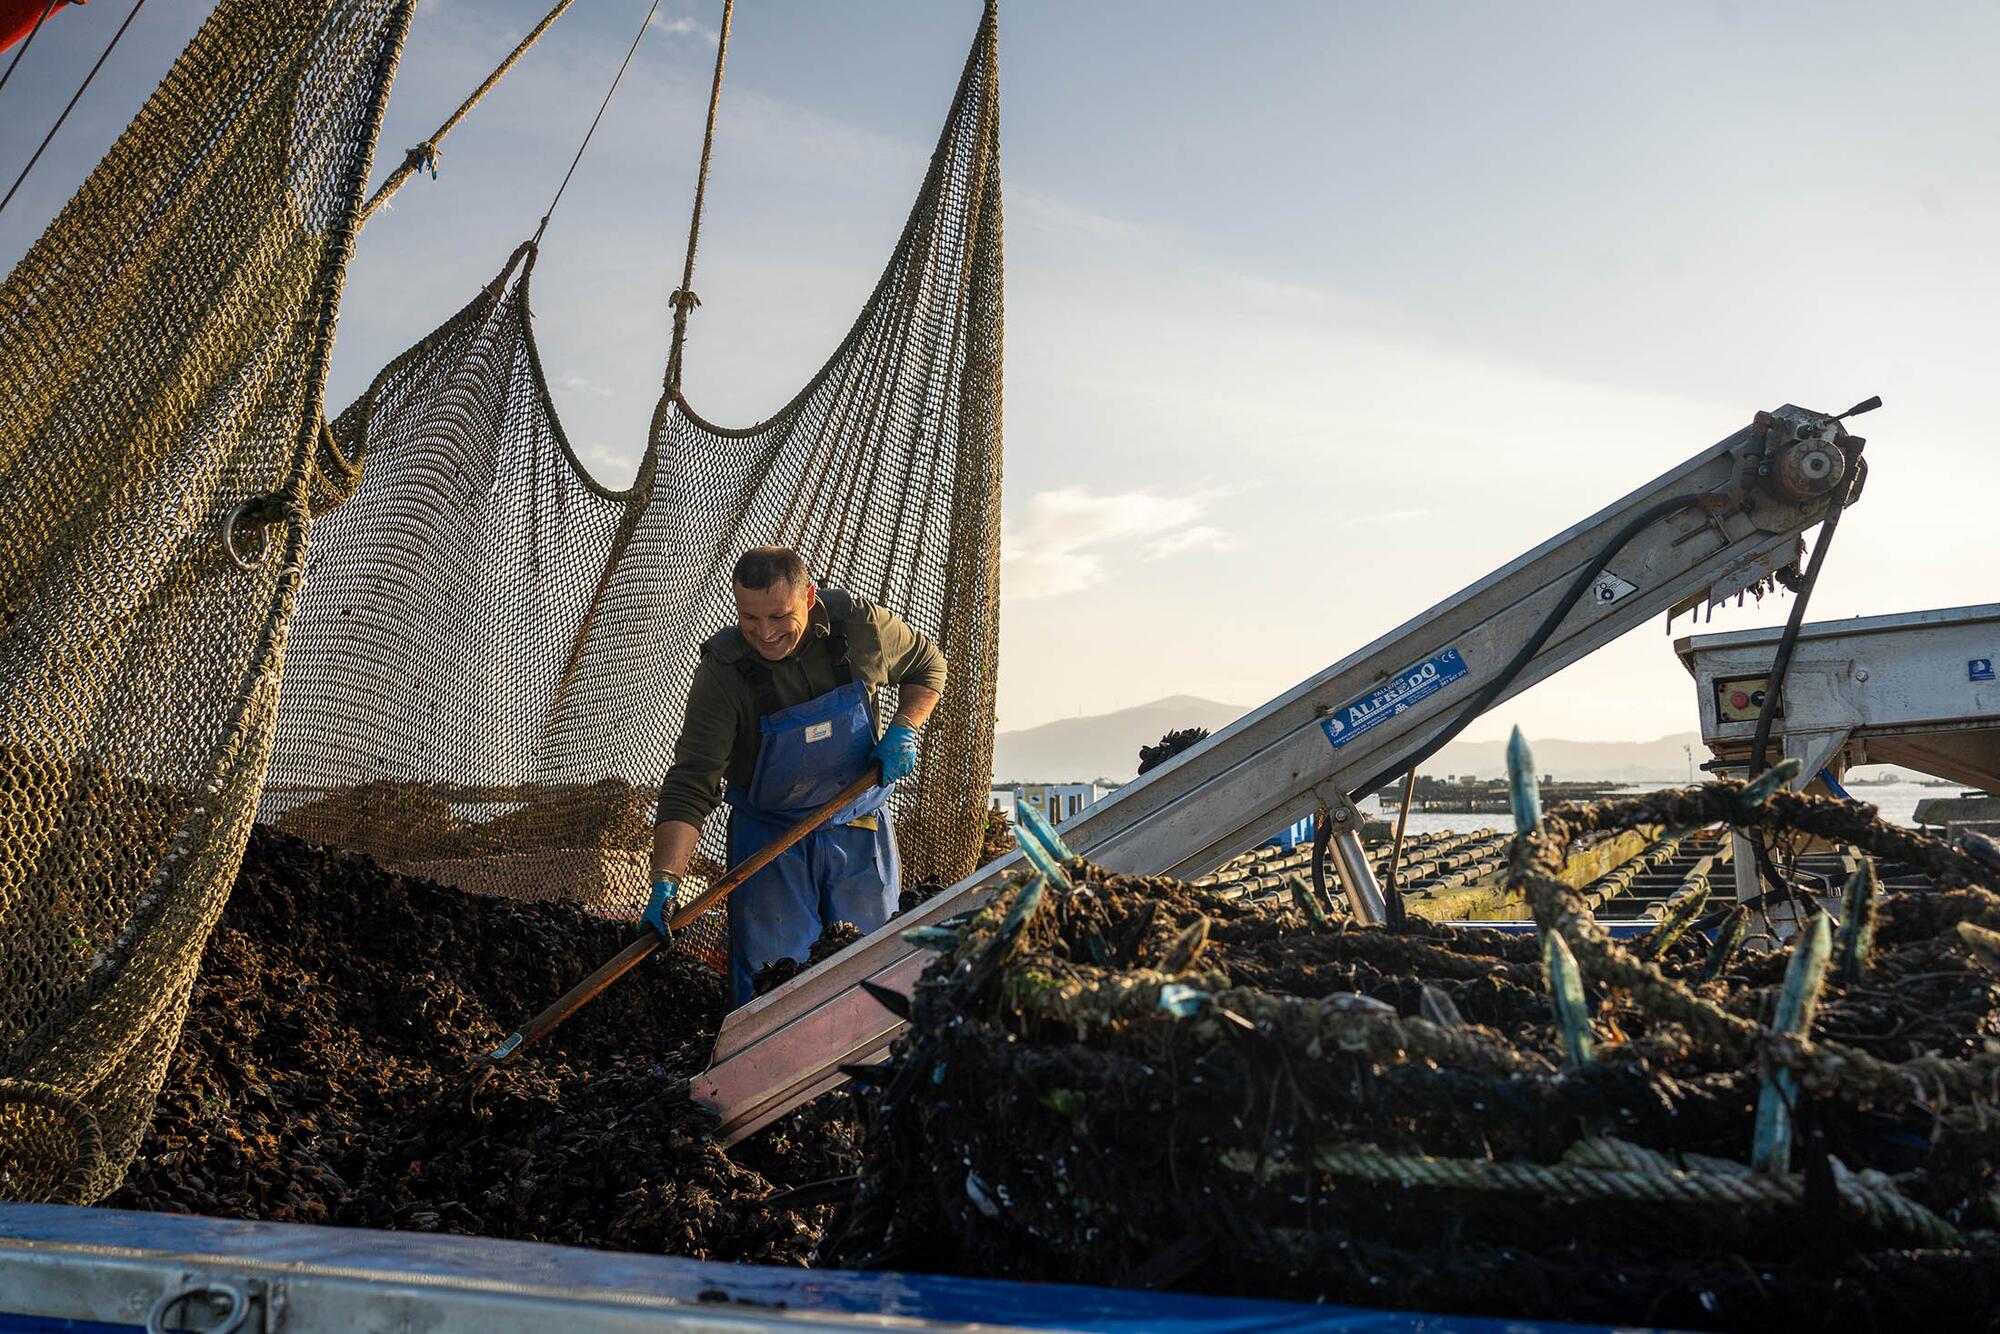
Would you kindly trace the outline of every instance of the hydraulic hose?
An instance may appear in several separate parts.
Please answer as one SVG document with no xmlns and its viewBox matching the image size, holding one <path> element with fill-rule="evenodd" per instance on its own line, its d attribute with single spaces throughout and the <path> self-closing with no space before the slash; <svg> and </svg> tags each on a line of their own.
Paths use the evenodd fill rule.
<svg viewBox="0 0 2000 1334">
<path fill-rule="evenodd" d="M 1549 611 L 1517 653 L 1441 733 L 1412 756 L 1398 760 L 1395 766 L 1354 790 L 1350 799 L 1358 799 L 1407 769 L 1411 771 L 1438 752 L 1492 706 L 1521 675 L 1564 620 L 1623 548 L 1647 527 L 1699 502 L 1699 495 L 1691 493 L 1659 501 L 1632 517 L 1581 569 L 1558 603 Z"/>
<path fill-rule="evenodd" d="M 1838 500 L 1827 517 L 1796 592 L 1790 614 L 1776 650 L 1754 732 L 1747 776 L 1753 778 L 1766 771 L 1770 738 L 1783 686 L 1789 671 L 1806 610 L 1846 505 L 1848 492 L 1853 480 L 1851 473 L 1837 490 Z M 1749 837 L 1759 877 L 1767 889 L 1757 898 L 1756 907 L 1765 906 L 1776 892 L 1790 901 L 1797 917 L 1796 889 L 1791 880 L 1780 874 L 1771 859 L 1768 842 L 1761 831 L 1753 831 Z"/>
</svg>

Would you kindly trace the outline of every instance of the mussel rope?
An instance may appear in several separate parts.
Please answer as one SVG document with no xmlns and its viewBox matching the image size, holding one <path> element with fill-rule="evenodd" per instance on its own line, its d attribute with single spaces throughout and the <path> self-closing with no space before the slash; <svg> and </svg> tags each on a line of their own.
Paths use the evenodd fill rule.
<svg viewBox="0 0 2000 1334">
<path fill-rule="evenodd" d="M 733 9 L 733 0 L 724 0 L 718 38 L 718 46 L 691 217 L 683 274 L 680 286 L 671 294 L 670 301 L 674 309 L 674 323 L 665 378 L 665 388 L 669 397 L 679 399 L 685 338 L 689 313 L 700 302 L 692 290 L 692 279 L 715 132 L 716 121 Z"/>
<path fill-rule="evenodd" d="M 61 113 L 4 197 L 0 199 L 0 213 L 5 210 L 84 94 L 144 5 L 145 0 L 135 0 L 133 7 Z"/>
<path fill-rule="evenodd" d="M 40 14 L 26 36 L 21 42 L 5 71 L 0 73 L 0 90 L 4 90 L 5 85 L 11 78 L 14 70 L 18 67 L 35 38 L 54 9 L 65 2 L 65 0 L 47 0 Z"/>
<path fill-rule="evenodd" d="M 408 150 L 404 161 L 383 183 L 363 206 L 357 225 L 366 222 L 380 206 L 429 161 L 434 163 L 437 149 L 443 140 L 571 5 L 574 0 L 558 0 L 555 5 L 490 74 L 424 142 Z"/>
</svg>

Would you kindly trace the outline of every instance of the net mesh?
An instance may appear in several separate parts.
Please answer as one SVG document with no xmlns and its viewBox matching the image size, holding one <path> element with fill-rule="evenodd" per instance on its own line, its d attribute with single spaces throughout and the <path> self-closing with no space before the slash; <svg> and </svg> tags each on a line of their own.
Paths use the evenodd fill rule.
<svg viewBox="0 0 2000 1334">
<path fill-rule="evenodd" d="M 285 629 L 300 575 L 326 364 L 342 278 L 384 102 L 409 20 L 409 0 L 223 0 L 106 158 L 0 287 L 0 687 L 6 731 L 0 774 L 0 1198 L 85 1202 L 116 1185 L 145 1125 L 179 1031 L 200 953 L 240 862 L 268 754 Z M 225 548 L 224 517 L 235 511 L 237 560 Z"/>
<path fill-rule="evenodd" d="M 797 546 L 820 578 L 874 598 L 935 638 L 951 662 L 951 684 L 923 739 L 917 780 L 899 790 L 897 812 L 906 875 L 956 879 L 975 864 L 990 778 L 996 647 L 1001 430 L 1002 243 L 995 18 L 988 7 L 918 198 L 880 281 L 845 339 L 811 382 L 770 420 L 743 430 L 710 424 L 673 391 L 662 398 L 634 485 L 622 493 L 593 482 L 570 449 L 552 405 L 529 326 L 533 247 L 523 247 L 488 289 L 391 365 L 331 427 L 340 455 L 365 464 L 353 497 L 318 521 L 289 651 L 263 819 L 309 839 L 359 850 L 390 866 L 481 893 L 575 900 L 600 913 L 636 915 L 646 898 L 653 801 L 668 764 L 703 638 L 733 621 L 729 571 L 741 550 L 761 543 Z M 695 880 L 716 873 L 723 848 L 720 817 L 705 831 Z M 691 942 L 713 953 L 721 939 L 712 918 Z"/>
</svg>

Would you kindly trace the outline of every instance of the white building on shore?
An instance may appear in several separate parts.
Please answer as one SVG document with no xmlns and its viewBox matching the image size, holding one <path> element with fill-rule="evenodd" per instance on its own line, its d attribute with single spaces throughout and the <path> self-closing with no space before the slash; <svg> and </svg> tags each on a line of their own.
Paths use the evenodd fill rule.
<svg viewBox="0 0 2000 1334">
<path fill-rule="evenodd" d="M 1060 783 L 1027 783 L 996 785 L 991 790 L 992 801 L 1011 821 L 1015 819 L 1018 805 L 1023 802 L 1030 804 L 1055 825 L 1064 823 L 1117 787 L 1117 784 L 1100 781 Z"/>
</svg>

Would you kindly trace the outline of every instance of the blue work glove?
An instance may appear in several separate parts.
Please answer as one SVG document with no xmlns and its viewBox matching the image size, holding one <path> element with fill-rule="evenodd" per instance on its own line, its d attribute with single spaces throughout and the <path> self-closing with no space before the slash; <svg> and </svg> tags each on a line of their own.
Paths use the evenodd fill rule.
<svg viewBox="0 0 2000 1334">
<path fill-rule="evenodd" d="M 655 931 L 664 939 L 669 937 L 667 919 L 676 902 L 680 886 L 677 877 L 665 875 L 653 881 L 650 901 L 642 917 L 642 923 Z"/>
<path fill-rule="evenodd" d="M 871 752 L 871 758 L 880 762 L 882 769 L 882 782 L 885 786 L 906 777 L 914 770 L 917 759 L 917 733 L 914 728 L 899 722 L 892 722 Z"/>
</svg>

